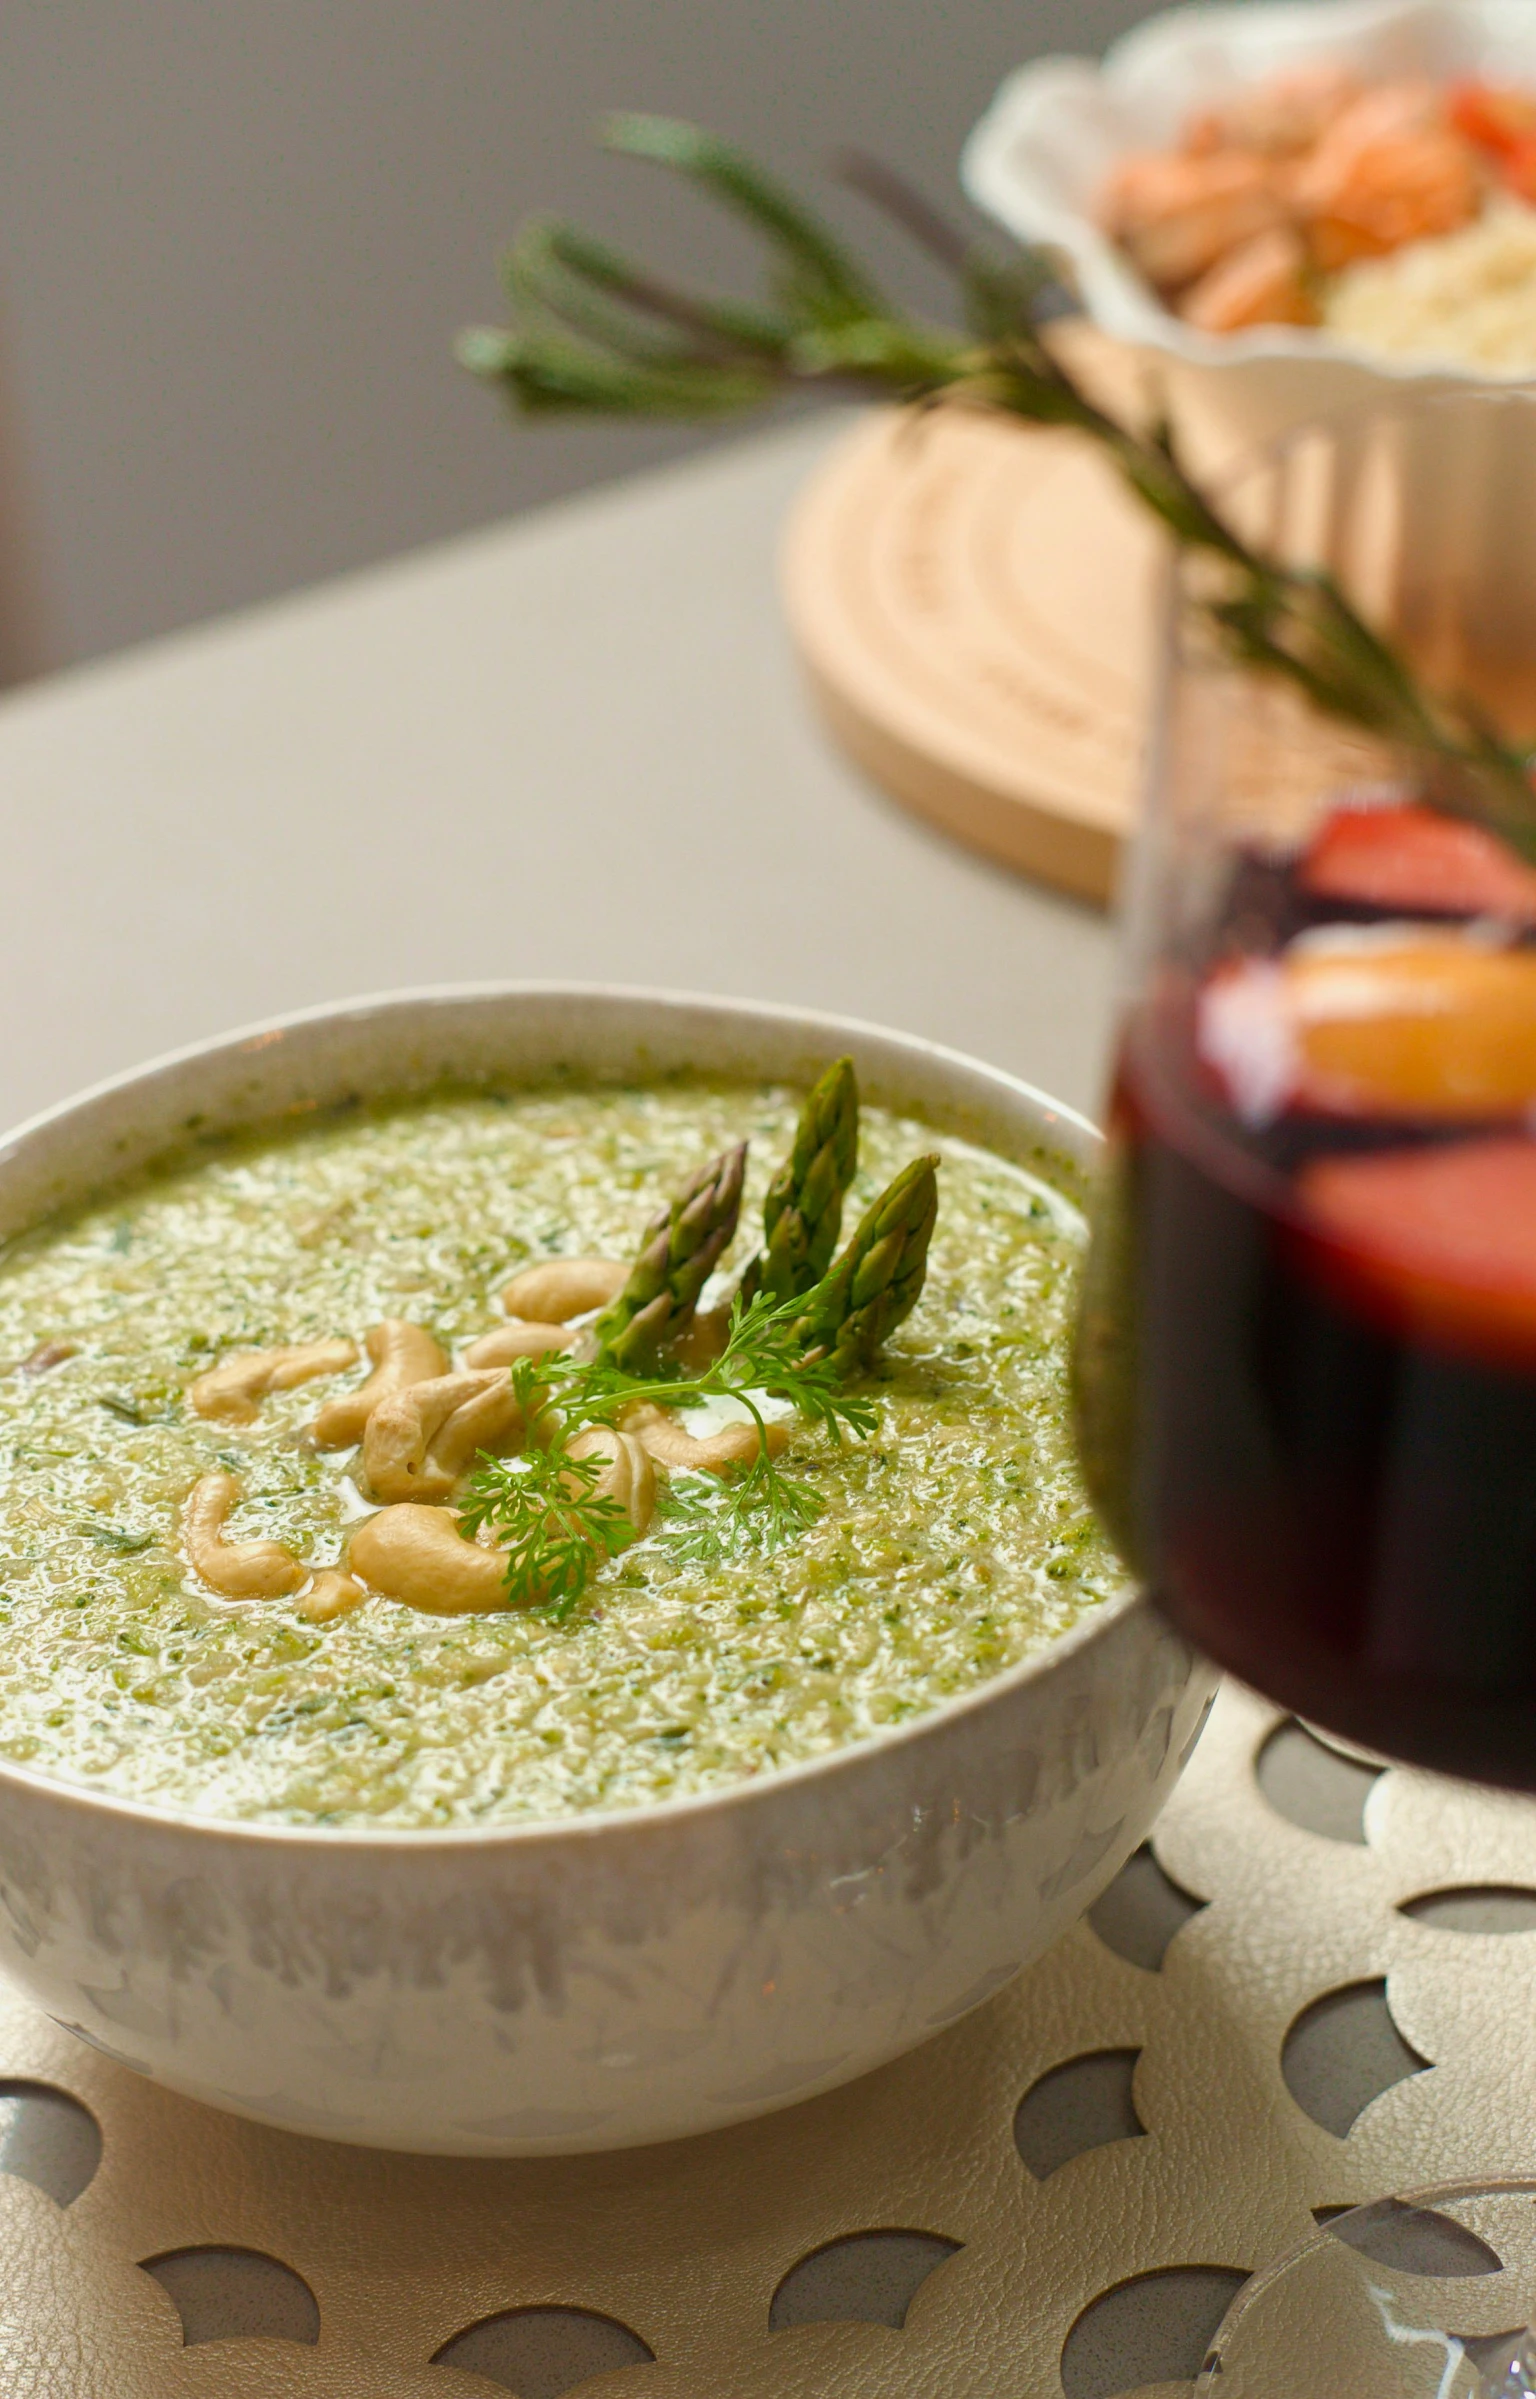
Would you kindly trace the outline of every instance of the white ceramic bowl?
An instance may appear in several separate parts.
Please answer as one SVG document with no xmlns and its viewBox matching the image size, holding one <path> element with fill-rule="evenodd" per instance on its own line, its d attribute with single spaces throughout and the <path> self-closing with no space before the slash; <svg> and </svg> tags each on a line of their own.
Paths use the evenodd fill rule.
<svg viewBox="0 0 1536 2399">
<path fill-rule="evenodd" d="M 1395 390 L 1486 381 L 1476 368 L 1383 357 L 1319 329 L 1274 327 L 1225 336 L 1204 335 L 1172 315 L 1096 222 L 1096 201 L 1111 167 L 1128 152 L 1169 146 L 1191 112 L 1266 76 L 1316 62 L 1337 62 L 1368 76 L 1488 77 L 1536 86 L 1536 6 L 1525 0 L 1256 0 L 1254 5 L 1182 8 L 1154 16 L 1113 46 L 1102 60 L 1054 56 L 1036 61 L 1006 81 L 966 144 L 961 176 L 969 196 L 1018 236 L 1063 252 L 1090 317 L 1106 334 L 1155 358 L 1174 417 L 1207 462 L 1273 440 L 1303 422 L 1385 400 Z"/>
<path fill-rule="evenodd" d="M 1037 1658 L 911 1725 L 718 1795 L 557 1822 L 450 1833 L 269 1828 L 160 1812 L 0 1763 L 0 1964 L 57 2020 L 131 2067 L 208 2102 L 286 2127 L 374 2145 L 465 2154 L 514 2154 L 622 2146 L 717 2127 L 833 2086 L 914 2045 L 988 1996 L 1083 1912 L 1146 1833 L 1192 1745 L 1213 1687 L 1208 1670 L 1129 1588 Z M 851 1050 L 866 1093 L 1072 1180 L 1097 1139 L 1085 1122 L 1007 1076 L 916 1040 L 783 1009 L 600 989 L 515 986 L 402 994 L 289 1018 L 175 1055 L 35 1119 L 0 1149 L 0 1239 L 174 1145 L 190 1121 L 222 1128 L 304 1105 L 482 1076 L 533 1082 L 556 1070 L 642 1079 L 675 1068 L 804 1082 L 832 1055 Z"/>
</svg>

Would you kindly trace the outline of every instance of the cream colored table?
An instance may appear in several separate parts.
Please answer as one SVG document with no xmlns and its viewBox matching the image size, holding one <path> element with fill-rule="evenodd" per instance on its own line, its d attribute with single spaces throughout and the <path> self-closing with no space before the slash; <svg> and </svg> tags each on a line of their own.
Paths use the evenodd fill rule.
<svg viewBox="0 0 1536 2399">
<path fill-rule="evenodd" d="M 841 2092 L 714 2138 L 626 2156 L 504 2165 L 390 2159 L 262 2131 L 173 2098 L 0 1994 L 0 2399 L 450 2399 L 498 2388 L 541 2399 L 1059 2399 L 1184 2390 L 1233 2291 L 1329 2208 L 1445 2174 L 1531 2168 L 1536 2104 L 1536 1818 L 1528 1808 L 1350 1764 L 1242 1694 L 1228 1693 L 1149 1848 L 1056 1951 L 922 2051 Z M 891 1021 L 982 1052 L 1091 1107 L 1107 1028 L 1111 940 L 1103 920 L 980 865 L 888 807 L 830 755 L 804 709 L 778 616 L 772 567 L 779 520 L 828 432 L 816 424 L 11 698 L 0 710 L 6 880 L 0 1116 L 8 1120 L 152 1051 L 265 1013 L 375 987 L 458 977 L 599 975 L 806 1001 Z M 1446 2322 L 1471 2336 L 1502 2330 L 1532 2304 L 1518 2264 L 1447 2285 Z"/>
<path fill-rule="evenodd" d="M 823 419 L 19 694 L 0 705 L 0 800 L 5 826 L 6 938 L 0 953 L 0 1121 L 158 1050 L 260 1015 L 390 985 L 523 975 L 640 981 L 803 1002 L 877 1019 L 979 1051 L 1085 1106 L 1096 1100 L 1112 945 L 1103 918 L 1011 879 L 908 820 L 833 756 L 803 706 L 775 591 L 775 550 L 790 498 L 843 419 Z"/>
</svg>

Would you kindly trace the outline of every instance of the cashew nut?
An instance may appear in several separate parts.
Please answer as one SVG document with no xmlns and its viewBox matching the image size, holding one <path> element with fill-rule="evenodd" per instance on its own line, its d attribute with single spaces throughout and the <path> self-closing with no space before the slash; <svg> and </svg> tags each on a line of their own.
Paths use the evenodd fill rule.
<svg viewBox="0 0 1536 2399">
<path fill-rule="evenodd" d="M 514 1318 L 469 1345 L 464 1352 L 465 1362 L 471 1369 L 509 1365 L 522 1356 L 534 1357 L 569 1348 L 577 1337 L 562 1324 Z"/>
<path fill-rule="evenodd" d="M 425 1329 L 398 1319 L 386 1319 L 366 1333 L 365 1348 L 376 1369 L 357 1389 L 326 1404 L 310 1428 L 310 1438 L 318 1449 L 332 1449 L 351 1445 L 362 1439 L 371 1412 L 387 1395 L 446 1373 L 449 1361 L 438 1343 Z"/>
<path fill-rule="evenodd" d="M 655 1478 L 652 1460 L 641 1438 L 609 1427 L 592 1427 L 572 1441 L 568 1454 L 575 1460 L 605 1455 L 609 1460 L 592 1489 L 593 1497 L 610 1497 L 618 1501 L 628 1515 L 636 1538 L 644 1536 L 655 1509 Z"/>
<path fill-rule="evenodd" d="M 354 1573 L 381 1595 L 426 1612 L 445 1615 L 502 1611 L 509 1605 L 505 1579 L 506 1551 L 464 1538 L 452 1509 L 409 1502 L 385 1507 L 361 1525 L 351 1539 L 348 1563 Z M 615 1498 L 624 1509 L 637 1537 L 647 1528 L 655 1503 L 654 1469 L 642 1445 L 630 1436 L 602 1426 L 581 1434 L 571 1446 L 572 1457 L 604 1456 L 608 1461 L 593 1488 L 595 1495 Z"/>
<path fill-rule="evenodd" d="M 659 1462 L 670 1468 L 719 1473 L 738 1463 L 749 1462 L 759 1454 L 760 1436 L 755 1422 L 730 1423 L 715 1434 L 703 1439 L 690 1435 L 674 1416 L 649 1403 L 638 1403 L 623 1411 L 622 1426 Z M 764 1429 L 769 1457 L 778 1455 L 789 1441 L 788 1429 L 781 1423 L 768 1423 Z"/>
<path fill-rule="evenodd" d="M 336 1567 L 316 1571 L 312 1582 L 296 1601 L 296 1612 L 311 1622 L 322 1623 L 330 1621 L 350 1612 L 362 1603 L 366 1596 L 362 1586 L 351 1576 Z"/>
<path fill-rule="evenodd" d="M 348 1339 L 332 1339 L 304 1345 L 238 1353 L 192 1382 L 187 1394 L 192 1408 L 206 1418 L 234 1425 L 247 1425 L 256 1420 L 259 1400 L 272 1391 L 289 1389 L 319 1377 L 336 1373 L 357 1362 L 357 1346 Z"/>
<path fill-rule="evenodd" d="M 348 1563 L 357 1575 L 381 1595 L 426 1612 L 443 1615 L 502 1611 L 509 1605 L 505 1581 L 506 1553 L 465 1538 L 451 1509 L 408 1502 L 387 1507 L 365 1521 L 351 1538 Z"/>
<path fill-rule="evenodd" d="M 194 1571 L 212 1590 L 227 1598 L 272 1598 L 294 1593 L 308 1580 L 309 1571 L 290 1551 L 270 1540 L 230 1543 L 223 1540 L 223 1526 L 242 1495 L 239 1484 L 228 1473 L 207 1474 L 195 1484 L 182 1509 L 183 1548 Z"/>
<path fill-rule="evenodd" d="M 386 1503 L 445 1500 L 480 1451 L 506 1449 L 523 1431 L 523 1415 L 506 1367 L 486 1371 L 448 1374 L 417 1383 L 378 1402 L 368 1420 L 362 1448 L 363 1475 L 369 1495 Z"/>
<path fill-rule="evenodd" d="M 630 1274 L 628 1266 L 602 1258 L 553 1259 L 523 1270 L 506 1287 L 501 1298 L 508 1316 L 560 1325 L 593 1309 L 606 1306 L 622 1289 Z"/>
</svg>

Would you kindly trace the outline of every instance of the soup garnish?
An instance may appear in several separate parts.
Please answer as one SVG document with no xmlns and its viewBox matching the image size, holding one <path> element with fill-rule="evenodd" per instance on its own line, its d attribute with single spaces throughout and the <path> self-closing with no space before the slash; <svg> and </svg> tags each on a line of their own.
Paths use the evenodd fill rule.
<svg viewBox="0 0 1536 2399">
<path fill-rule="evenodd" d="M 1064 1352 L 1082 1221 L 1050 1181 L 858 1100 L 841 1064 L 800 1108 L 776 1089 L 701 1083 L 440 1094 L 202 1145 L 72 1219 L 23 1238 L 0 1268 L 0 1347 L 20 1363 L 0 1380 L 0 1755 L 156 1802 L 211 1813 L 319 1823 L 465 1824 L 628 1804 L 711 1788 L 855 1739 L 970 1687 L 1053 1639 L 1120 1580 L 1080 1495 L 1065 1425 Z"/>
</svg>

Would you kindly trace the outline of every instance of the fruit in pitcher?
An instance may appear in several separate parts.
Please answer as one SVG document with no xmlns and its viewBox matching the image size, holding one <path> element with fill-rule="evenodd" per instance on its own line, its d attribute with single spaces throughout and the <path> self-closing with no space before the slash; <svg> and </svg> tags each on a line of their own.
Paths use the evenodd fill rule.
<svg viewBox="0 0 1536 2399">
<path fill-rule="evenodd" d="M 1489 916 L 1521 924 L 1536 924 L 1536 875 L 1502 839 L 1472 823 L 1444 816 L 1420 804 L 1344 805 L 1328 815 L 1301 858 L 1297 875 L 1301 888 L 1309 895 L 1406 913 Z"/>
<path fill-rule="evenodd" d="M 1301 1170 L 1298 1197 L 1332 1247 L 1316 1256 L 1328 1280 L 1430 1337 L 1487 1350 L 1528 1355 L 1536 1348 L 1536 1140 L 1494 1138 L 1450 1145 L 1314 1158 Z"/>
<path fill-rule="evenodd" d="M 1471 936 L 1390 926 L 1329 929 L 1297 938 L 1278 959 L 1245 959 L 1218 969 L 1200 995 L 1196 1035 L 1200 1054 L 1219 1076 L 1237 1113 L 1251 1124 L 1269 1121 L 1287 1109 L 1360 1120 L 1473 1121 L 1517 1116 L 1536 1105 L 1536 951 L 1493 947 Z"/>
</svg>

